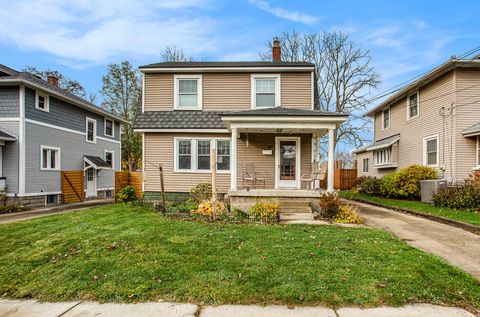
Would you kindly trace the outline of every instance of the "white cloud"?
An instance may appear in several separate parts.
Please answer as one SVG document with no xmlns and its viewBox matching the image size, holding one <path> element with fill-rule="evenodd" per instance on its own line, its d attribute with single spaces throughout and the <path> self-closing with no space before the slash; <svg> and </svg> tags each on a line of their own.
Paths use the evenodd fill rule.
<svg viewBox="0 0 480 317">
<path fill-rule="evenodd" d="M 313 16 L 294 11 L 294 12 L 278 7 L 272 7 L 267 1 L 261 0 L 249 0 L 250 3 L 254 5 L 260 9 L 272 14 L 278 17 L 292 21 L 301 23 L 309 25 L 316 23 L 318 20 L 318 18 Z"/>
<path fill-rule="evenodd" d="M 210 51 L 215 45 L 215 39 L 211 38 L 216 25 L 215 20 L 205 16 L 192 17 L 182 13 L 182 9 L 205 5 L 205 0 L 169 0 L 156 3 L 140 3 L 134 0 L 119 0 L 114 7 L 109 0 L 98 1 L 88 0 L 73 1 L 29 0 L 20 2 L 14 1 L 3 5 L 0 15 L 0 41 L 16 45 L 22 49 L 43 52 L 53 55 L 63 62 L 91 64 L 105 63 L 122 56 L 143 58 L 158 57 L 165 46 L 176 45 L 191 54 L 199 54 Z M 49 14 L 41 14 L 47 7 Z"/>
</svg>

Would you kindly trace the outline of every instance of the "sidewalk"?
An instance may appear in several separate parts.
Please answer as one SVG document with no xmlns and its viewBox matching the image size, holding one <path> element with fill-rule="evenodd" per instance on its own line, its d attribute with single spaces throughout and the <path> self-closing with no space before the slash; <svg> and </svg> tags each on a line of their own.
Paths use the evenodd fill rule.
<svg viewBox="0 0 480 317">
<path fill-rule="evenodd" d="M 93 200 L 89 200 L 77 203 L 64 204 L 21 212 L 4 214 L 0 214 L 0 224 L 10 223 L 25 220 L 41 217 L 54 214 L 58 214 L 66 212 L 77 211 L 82 210 L 101 205 L 109 204 L 114 203 L 114 199 L 97 199 Z"/>
<path fill-rule="evenodd" d="M 105 317 L 221 317 L 225 316 L 238 317 L 337 317 L 422 317 L 430 316 L 441 317 L 476 317 L 472 314 L 462 309 L 450 307 L 444 307 L 426 304 L 415 304 L 397 308 L 385 307 L 365 309 L 355 308 L 343 308 L 335 310 L 322 307 L 300 307 L 290 308 L 283 306 L 261 306 L 251 305 L 247 306 L 239 305 L 208 306 L 202 307 L 191 304 L 168 303 L 164 302 L 157 303 L 153 302 L 134 304 L 101 304 L 97 302 L 75 302 L 41 303 L 34 300 L 6 300 L 0 299 L 0 317 Z"/>
<path fill-rule="evenodd" d="M 441 257 L 451 264 L 460 268 L 474 276 L 480 280 L 480 236 L 456 227 L 419 217 L 391 210 L 386 208 L 344 199 L 348 203 L 359 207 L 361 216 L 365 219 L 365 225 L 386 230 L 391 232 L 412 246 L 427 252 Z"/>
</svg>

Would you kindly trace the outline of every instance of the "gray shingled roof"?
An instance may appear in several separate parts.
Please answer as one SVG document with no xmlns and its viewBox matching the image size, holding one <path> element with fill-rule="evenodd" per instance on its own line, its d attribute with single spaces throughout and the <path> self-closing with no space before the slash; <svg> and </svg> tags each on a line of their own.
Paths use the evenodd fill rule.
<svg viewBox="0 0 480 317">
<path fill-rule="evenodd" d="M 0 140 L 9 141 L 15 141 L 16 139 L 17 138 L 1 130 L 0 131 Z"/>
<path fill-rule="evenodd" d="M 111 166 L 103 159 L 101 157 L 88 155 L 84 155 L 84 159 L 85 158 L 96 166 L 93 167 L 98 168 L 96 167 L 105 168 L 110 168 Z"/>
<path fill-rule="evenodd" d="M 234 111 L 226 113 L 224 115 L 233 116 L 259 116 L 257 115 L 266 116 L 318 116 L 347 116 L 342 113 L 321 111 L 319 110 L 313 110 L 303 109 L 284 107 L 274 107 L 276 108 L 255 109 L 243 111 Z"/>
<path fill-rule="evenodd" d="M 462 131 L 462 134 L 466 136 L 471 135 L 479 134 L 480 132 L 480 122 Z"/>
<path fill-rule="evenodd" d="M 118 120 L 122 122 L 126 122 L 124 119 L 117 116 L 80 97 L 73 94 L 68 91 L 57 86 L 53 85 L 42 79 L 30 73 L 26 72 L 18 72 L 5 66 L 0 64 L 0 66 L 5 68 L 4 71 L 8 70 L 15 71 L 16 74 L 9 76 L 0 76 L 0 82 L 5 81 L 16 80 L 14 79 L 23 80 L 29 82 L 53 91 L 58 94 L 66 97 L 84 105 L 87 109 L 107 115 Z"/>
<path fill-rule="evenodd" d="M 149 111 L 142 114 L 138 115 L 134 124 L 134 129 L 224 129 L 226 128 L 220 117 L 221 112 L 217 111 L 212 111 L 187 110 L 183 111 Z"/>
<path fill-rule="evenodd" d="M 139 67 L 140 69 L 149 68 L 180 68 L 213 67 L 211 68 L 220 67 L 314 67 L 314 63 L 304 62 L 282 62 L 260 61 L 227 61 L 223 62 L 164 62 L 156 63 L 145 65 Z"/>
<path fill-rule="evenodd" d="M 318 111 L 320 110 L 309 110 L 290 108 L 278 107 L 269 109 L 258 109 L 243 111 L 202 111 L 198 110 L 158 111 L 149 111 L 139 115 L 134 124 L 134 129 L 227 129 L 222 120 L 222 116 L 330 116 L 345 116 L 344 114 Z"/>
</svg>

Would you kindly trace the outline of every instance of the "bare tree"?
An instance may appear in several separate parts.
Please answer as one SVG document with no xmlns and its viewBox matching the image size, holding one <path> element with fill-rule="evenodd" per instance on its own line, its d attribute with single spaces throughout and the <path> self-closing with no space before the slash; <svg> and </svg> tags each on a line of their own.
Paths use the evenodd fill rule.
<svg viewBox="0 0 480 317">
<path fill-rule="evenodd" d="M 377 88 L 381 81 L 380 76 L 370 64 L 371 57 L 369 51 L 358 46 L 350 39 L 349 35 L 338 31 L 330 32 L 306 34 L 294 31 L 284 32 L 280 38 L 283 61 L 305 61 L 314 63 L 316 67 L 315 72 L 315 108 L 324 111 L 331 111 L 349 114 L 348 120 L 337 129 L 335 137 L 335 144 L 341 143 L 359 147 L 366 141 L 364 135 L 369 129 L 369 120 L 364 118 L 362 114 L 366 109 L 368 96 L 371 90 Z M 268 42 L 269 51 L 260 53 L 260 57 L 264 60 L 271 60 L 270 52 L 274 42 Z M 321 149 L 325 150 L 324 141 Z"/>
<path fill-rule="evenodd" d="M 71 79 L 65 76 L 61 73 L 59 71 L 47 69 L 48 70 L 43 71 L 34 66 L 26 66 L 22 71 L 30 73 L 43 79 L 43 80 L 47 80 L 47 77 L 52 75 L 58 78 L 59 82 L 59 87 L 68 91 L 82 98 L 86 98 L 87 94 L 85 88 L 76 80 Z"/>
<path fill-rule="evenodd" d="M 167 46 L 161 56 L 161 58 L 163 62 L 181 62 L 192 61 L 193 59 L 192 57 L 188 57 L 183 51 L 182 49 L 178 48 L 175 46 Z"/>
<path fill-rule="evenodd" d="M 138 70 L 133 67 L 128 61 L 124 61 L 119 64 L 109 64 L 107 74 L 102 77 L 103 85 L 100 92 L 103 97 L 102 104 L 103 108 L 129 121 L 131 123 L 124 126 L 122 137 L 122 167 L 131 171 L 135 171 L 141 166 L 142 148 L 141 134 L 134 132 L 132 124 L 138 114 L 141 110 L 142 90 L 141 83 L 141 76 Z"/>
</svg>

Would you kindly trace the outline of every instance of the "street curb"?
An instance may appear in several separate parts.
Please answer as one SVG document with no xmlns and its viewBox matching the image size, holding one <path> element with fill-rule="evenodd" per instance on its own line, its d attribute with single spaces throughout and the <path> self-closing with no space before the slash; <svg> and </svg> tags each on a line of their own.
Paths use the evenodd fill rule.
<svg viewBox="0 0 480 317">
<path fill-rule="evenodd" d="M 355 203 L 353 202 L 358 202 L 375 206 L 380 207 L 394 211 L 412 215 L 430 220 L 449 225 L 468 231 L 477 235 L 480 235 L 480 226 L 478 226 L 444 217 L 430 214 L 418 211 L 405 208 L 393 207 L 371 202 L 356 198 L 340 198 L 345 201 Z"/>
</svg>

